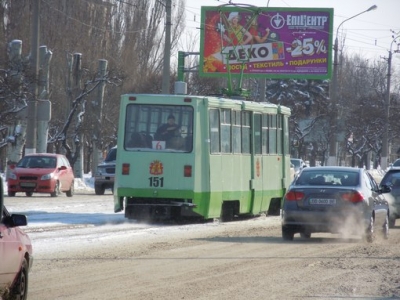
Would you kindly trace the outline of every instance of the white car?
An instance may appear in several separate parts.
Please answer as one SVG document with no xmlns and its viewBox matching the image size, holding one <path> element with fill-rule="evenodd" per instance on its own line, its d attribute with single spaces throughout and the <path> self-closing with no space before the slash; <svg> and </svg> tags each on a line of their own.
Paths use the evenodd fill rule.
<svg viewBox="0 0 400 300">
<path fill-rule="evenodd" d="M 290 160 L 295 172 L 295 175 L 297 175 L 303 168 L 307 166 L 303 160 L 302 159 L 292 158 Z"/>
</svg>

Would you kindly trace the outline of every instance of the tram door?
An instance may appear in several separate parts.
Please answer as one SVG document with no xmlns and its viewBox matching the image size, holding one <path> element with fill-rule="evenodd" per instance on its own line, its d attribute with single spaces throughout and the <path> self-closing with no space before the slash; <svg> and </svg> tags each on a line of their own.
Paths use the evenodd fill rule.
<svg viewBox="0 0 400 300">
<path fill-rule="evenodd" d="M 252 202 L 253 204 L 252 209 L 252 213 L 257 214 L 265 210 L 266 205 L 263 193 L 263 169 L 262 142 L 262 115 L 258 113 L 253 113 L 252 145 L 252 149 L 251 153 L 252 161 L 252 182 L 251 186 L 252 190 Z"/>
</svg>

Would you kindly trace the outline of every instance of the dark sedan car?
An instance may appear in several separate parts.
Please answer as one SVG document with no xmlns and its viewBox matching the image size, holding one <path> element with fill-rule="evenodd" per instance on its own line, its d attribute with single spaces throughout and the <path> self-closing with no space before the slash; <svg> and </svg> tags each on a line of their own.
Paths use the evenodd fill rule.
<svg viewBox="0 0 400 300">
<path fill-rule="evenodd" d="M 299 233 L 302 238 L 310 238 L 312 233 L 320 232 L 337 233 L 348 235 L 358 235 L 364 237 L 368 242 L 372 242 L 375 236 L 375 228 L 382 232 L 384 238 L 388 238 L 389 223 L 389 208 L 388 203 L 382 193 L 391 189 L 380 189 L 370 174 L 365 169 L 346 167 L 324 167 L 311 167 L 303 169 L 291 185 L 285 195 L 282 212 L 282 236 L 284 240 L 293 240 L 294 234 Z"/>
<path fill-rule="evenodd" d="M 389 187 L 392 191 L 387 195 L 385 195 L 389 203 L 390 214 L 389 217 L 389 228 L 393 228 L 395 225 L 396 219 L 400 218 L 400 167 L 393 167 L 388 169 L 382 179 L 380 183 L 380 188 L 385 188 Z"/>
</svg>

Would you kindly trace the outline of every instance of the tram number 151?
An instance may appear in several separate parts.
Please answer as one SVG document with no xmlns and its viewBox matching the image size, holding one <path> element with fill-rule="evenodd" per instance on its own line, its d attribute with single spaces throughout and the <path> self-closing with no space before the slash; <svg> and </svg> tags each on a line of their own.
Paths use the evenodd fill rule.
<svg viewBox="0 0 400 300">
<path fill-rule="evenodd" d="M 163 187 L 163 185 L 164 177 L 149 177 L 149 183 L 150 187 Z"/>
</svg>

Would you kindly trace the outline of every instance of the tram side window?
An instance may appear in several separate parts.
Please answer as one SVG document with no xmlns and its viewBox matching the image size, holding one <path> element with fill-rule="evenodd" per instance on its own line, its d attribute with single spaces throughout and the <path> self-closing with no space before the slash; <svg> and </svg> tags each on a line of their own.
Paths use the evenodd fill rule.
<svg viewBox="0 0 400 300">
<path fill-rule="evenodd" d="M 268 144 L 268 115 L 263 115 L 262 118 L 262 152 L 263 154 L 267 154 L 269 153 Z"/>
<path fill-rule="evenodd" d="M 282 154 L 283 153 L 282 144 L 282 115 L 278 115 L 277 118 L 277 152 L 278 154 Z"/>
<path fill-rule="evenodd" d="M 232 112 L 228 109 L 221 109 L 221 152 L 224 153 L 231 153 L 231 116 L 230 112 Z"/>
<path fill-rule="evenodd" d="M 251 131 L 251 127 L 250 112 L 244 111 L 246 112 L 242 112 L 242 153 L 250 153 L 251 148 L 250 141 Z"/>
<path fill-rule="evenodd" d="M 232 114 L 232 143 L 233 153 L 241 153 L 241 112 L 239 111 L 233 111 Z"/>
<path fill-rule="evenodd" d="M 277 121 L 276 115 L 269 115 L 269 153 L 272 154 L 276 154 L 277 145 L 276 134 L 276 119 Z"/>
<path fill-rule="evenodd" d="M 255 146 L 254 153 L 257 154 L 261 154 L 262 152 L 262 145 L 261 126 L 261 115 L 259 114 L 255 114 L 254 117 L 254 148 Z"/>
<path fill-rule="evenodd" d="M 183 113 L 182 111 L 182 119 L 181 134 L 185 141 L 186 150 L 187 152 L 191 152 L 193 147 L 193 132 L 192 121 L 193 115 L 192 113 L 188 111 L 184 111 Z"/>
<path fill-rule="evenodd" d="M 220 153 L 220 138 L 219 127 L 220 123 L 219 116 L 219 111 L 216 109 L 211 109 L 209 113 L 210 134 L 210 149 L 211 153 Z"/>
</svg>

